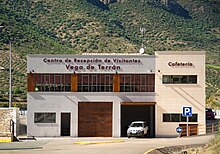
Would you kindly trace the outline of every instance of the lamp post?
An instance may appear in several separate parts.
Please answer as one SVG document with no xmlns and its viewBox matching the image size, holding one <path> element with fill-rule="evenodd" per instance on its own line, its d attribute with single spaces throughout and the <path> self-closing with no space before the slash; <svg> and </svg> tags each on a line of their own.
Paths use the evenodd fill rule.
<svg viewBox="0 0 220 154">
<path fill-rule="evenodd" d="M 11 47 L 11 42 L 9 39 L 10 51 L 9 49 L 10 62 L 10 66 L 9 71 L 10 71 L 9 75 L 10 73 L 9 78 L 10 78 L 9 81 L 9 108 L 11 108 L 12 102 L 12 98 L 11 100 L 12 96 L 12 68 L 11 70 L 12 64 L 12 60 Z"/>
<path fill-rule="evenodd" d="M 9 47 L 10 45 L 9 50 L 9 64 L 10 62 L 9 71 L 9 108 L 11 108 L 12 102 L 12 98 L 11 100 L 12 96 L 12 68 L 11 70 L 12 65 L 12 61 L 11 46 L 11 42 L 9 39 Z M 4 26 L 0 26 L 0 28 L 4 28 Z"/>
<path fill-rule="evenodd" d="M 142 44 L 141 45 L 143 49 L 144 47 L 143 41 L 144 35 L 144 34 L 146 30 L 144 27 L 140 27 L 140 29 L 142 36 Z"/>
</svg>

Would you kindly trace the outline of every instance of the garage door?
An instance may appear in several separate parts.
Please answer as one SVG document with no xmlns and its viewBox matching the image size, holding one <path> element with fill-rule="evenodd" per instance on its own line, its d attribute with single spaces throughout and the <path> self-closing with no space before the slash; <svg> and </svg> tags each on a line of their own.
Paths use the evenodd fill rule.
<svg viewBox="0 0 220 154">
<path fill-rule="evenodd" d="M 81 137 L 112 137 L 112 102 L 79 102 L 78 109 L 78 136 Z"/>
<path fill-rule="evenodd" d="M 127 130 L 129 125 L 134 121 L 146 121 L 149 128 L 149 131 L 148 136 L 150 137 L 154 137 L 155 135 L 155 103 L 145 102 L 147 103 L 136 103 L 138 102 L 132 103 L 134 102 L 124 103 L 124 101 L 121 105 L 121 137 L 126 137 L 127 135 Z"/>
</svg>

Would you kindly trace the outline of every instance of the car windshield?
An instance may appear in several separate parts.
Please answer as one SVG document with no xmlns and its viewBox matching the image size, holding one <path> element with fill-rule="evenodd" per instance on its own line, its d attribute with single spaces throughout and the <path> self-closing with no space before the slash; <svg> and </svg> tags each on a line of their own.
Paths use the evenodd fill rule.
<svg viewBox="0 0 220 154">
<path fill-rule="evenodd" d="M 143 123 L 132 123 L 130 127 L 143 127 Z"/>
</svg>

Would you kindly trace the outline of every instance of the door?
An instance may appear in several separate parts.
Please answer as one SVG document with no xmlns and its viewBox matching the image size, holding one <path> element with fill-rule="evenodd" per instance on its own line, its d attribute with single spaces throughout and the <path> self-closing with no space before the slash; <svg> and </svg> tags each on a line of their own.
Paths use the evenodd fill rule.
<svg viewBox="0 0 220 154">
<path fill-rule="evenodd" d="M 78 106 L 78 136 L 81 137 L 112 137 L 112 102 L 80 102 Z"/>
<path fill-rule="evenodd" d="M 61 136 L 70 136 L 70 118 L 71 120 L 70 116 L 71 117 L 70 115 L 72 114 L 68 113 L 61 113 Z"/>
</svg>

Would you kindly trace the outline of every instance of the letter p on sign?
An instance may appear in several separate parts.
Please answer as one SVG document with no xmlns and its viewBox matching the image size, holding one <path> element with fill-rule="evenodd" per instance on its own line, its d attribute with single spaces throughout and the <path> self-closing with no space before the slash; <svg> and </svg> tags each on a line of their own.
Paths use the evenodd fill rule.
<svg viewBox="0 0 220 154">
<path fill-rule="evenodd" d="M 192 116 L 192 107 L 183 107 L 182 116 L 186 117 L 187 116 Z"/>
</svg>

